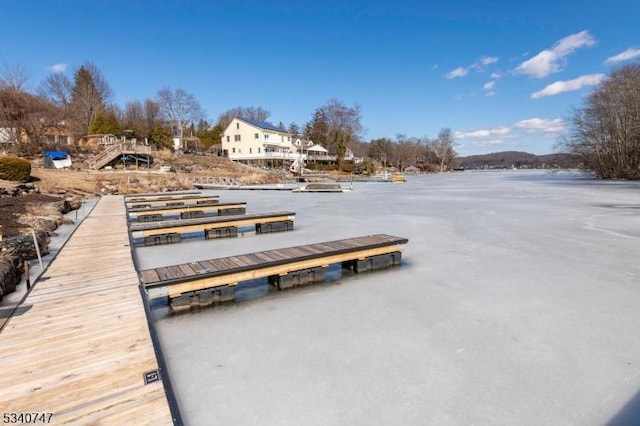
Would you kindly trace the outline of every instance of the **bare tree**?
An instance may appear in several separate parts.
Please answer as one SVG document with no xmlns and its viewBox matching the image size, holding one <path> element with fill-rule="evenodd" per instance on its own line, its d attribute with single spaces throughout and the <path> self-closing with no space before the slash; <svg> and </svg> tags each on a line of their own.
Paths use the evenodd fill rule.
<svg viewBox="0 0 640 426">
<path fill-rule="evenodd" d="M 394 155 L 395 164 L 402 169 L 411 165 L 416 165 L 420 156 L 422 151 L 421 142 L 418 138 L 412 137 L 407 137 L 404 135 L 397 135 L 396 138 L 395 157 Z"/>
<path fill-rule="evenodd" d="M 197 123 L 200 119 L 204 118 L 204 112 L 194 95 L 182 89 L 176 89 L 175 91 L 168 87 L 166 87 L 157 92 L 157 101 L 160 107 L 160 110 L 164 118 L 169 121 L 175 122 L 178 127 L 180 140 L 182 144 L 184 132 L 184 128 L 193 123 Z"/>
<path fill-rule="evenodd" d="M 47 131 L 53 128 L 57 128 L 62 116 L 61 111 L 55 104 L 42 97 L 38 96 L 9 87 L 0 88 L 0 127 L 11 129 L 12 135 L 15 142 L 20 146 L 22 142 L 21 135 L 25 135 L 30 142 L 36 144 L 43 142 L 43 137 Z"/>
<path fill-rule="evenodd" d="M 353 144 L 361 139 L 361 134 L 363 130 L 361 123 L 361 108 L 357 104 L 350 108 L 337 99 L 333 98 L 322 108 L 328 124 L 328 131 L 329 139 L 327 148 L 331 151 L 341 151 L 347 148 L 353 149 Z M 343 143 L 346 146 L 342 147 Z"/>
<path fill-rule="evenodd" d="M 122 120 L 125 131 L 131 130 L 132 136 L 139 137 L 148 137 L 149 134 L 145 117 L 144 104 L 140 101 L 134 101 L 126 104 L 123 113 L 123 118 Z"/>
<path fill-rule="evenodd" d="M 73 82 L 64 74 L 59 72 L 50 74 L 41 85 L 39 89 L 39 93 L 55 103 L 67 112 L 71 103 L 73 88 Z"/>
<path fill-rule="evenodd" d="M 369 144 L 368 155 L 371 158 L 380 162 L 386 163 L 392 159 L 393 155 L 393 149 L 394 149 L 392 140 L 386 138 L 377 139 L 371 140 Z"/>
<path fill-rule="evenodd" d="M 29 78 L 29 73 L 23 65 L 17 64 L 10 65 L 4 63 L 2 75 L 0 77 L 0 87 L 13 89 L 22 92 L 26 91 Z"/>
<path fill-rule="evenodd" d="M 445 128 L 440 131 L 438 136 L 434 143 L 433 147 L 440 161 L 440 172 L 444 171 L 446 166 L 450 169 L 456 154 L 454 149 L 455 145 L 451 129 Z"/>
<path fill-rule="evenodd" d="M 218 120 L 218 124 L 222 129 L 226 129 L 233 119 L 237 117 L 252 120 L 264 122 L 270 117 L 270 112 L 265 109 L 261 107 L 237 107 L 226 111 L 219 116 Z"/>
<path fill-rule="evenodd" d="M 616 70 L 585 99 L 583 107 L 574 110 L 570 119 L 570 136 L 560 143 L 561 147 L 572 153 L 580 155 L 588 168 L 593 169 L 600 178 L 625 178 L 640 179 L 640 64 L 631 64 Z"/>
</svg>

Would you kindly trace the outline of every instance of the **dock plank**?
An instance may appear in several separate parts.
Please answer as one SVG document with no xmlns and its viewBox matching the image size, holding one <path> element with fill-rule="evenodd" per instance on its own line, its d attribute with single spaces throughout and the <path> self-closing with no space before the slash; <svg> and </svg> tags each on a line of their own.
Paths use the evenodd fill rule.
<svg viewBox="0 0 640 426">
<path fill-rule="evenodd" d="M 183 213 L 198 211 L 207 212 L 220 212 L 220 210 L 233 209 L 246 209 L 246 202 L 230 202 L 226 203 L 206 204 L 194 205 L 174 206 L 139 208 L 132 208 L 127 211 L 128 219 L 135 219 L 139 216 L 144 215 L 150 215 L 175 216 L 179 216 Z"/>
<path fill-rule="evenodd" d="M 123 424 L 135 420 L 136 424 L 171 425 L 173 421 L 162 380 L 145 386 L 142 373 L 159 369 L 138 287 L 139 281 L 131 257 L 123 197 L 105 195 L 78 228 L 27 296 L 22 306 L 26 308 L 21 315 L 12 317 L 0 333 L 3 373 L 0 377 L 0 401 L 5 412 L 49 411 L 53 413 L 52 424 L 72 423 L 77 424 Z M 140 275 L 150 279 L 159 279 L 157 271 L 147 271 Z M 149 417 L 142 416 L 144 412 L 153 414 Z"/>
</svg>

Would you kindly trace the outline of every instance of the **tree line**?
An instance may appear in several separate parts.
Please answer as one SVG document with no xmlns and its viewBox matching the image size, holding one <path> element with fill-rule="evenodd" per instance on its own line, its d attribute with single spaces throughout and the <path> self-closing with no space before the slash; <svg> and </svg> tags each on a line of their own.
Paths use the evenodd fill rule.
<svg viewBox="0 0 640 426">
<path fill-rule="evenodd" d="M 113 102 L 114 93 L 106 78 L 95 64 L 86 62 L 73 71 L 71 76 L 60 72 L 53 72 L 33 90 L 28 89 L 29 75 L 20 65 L 5 66 L 0 78 L 0 128 L 4 133 L 0 137 L 12 139 L 20 147 L 24 134 L 32 146 L 44 145 L 52 129 L 69 132 L 74 140 L 96 134 L 110 134 L 146 140 L 161 149 L 173 148 L 173 137 L 197 137 L 204 149 L 219 144 L 224 131 L 234 117 L 269 122 L 271 112 L 261 107 L 238 107 L 222 112 L 215 121 L 209 121 L 197 98 L 186 90 L 163 87 L 153 97 L 128 102 L 122 107 Z M 394 138 L 384 138 L 365 141 L 360 105 L 349 106 L 334 98 L 314 110 L 309 121 L 300 125 L 294 122 L 272 124 L 285 131 L 327 148 L 330 154 L 338 158 L 338 168 L 342 167 L 348 149 L 356 156 L 365 158 L 365 168 L 370 168 L 373 161 L 400 168 L 415 166 L 428 170 L 443 170 L 450 168 L 456 155 L 451 129 L 443 129 L 436 138 L 414 137 L 399 134 Z"/>
<path fill-rule="evenodd" d="M 560 147 L 569 152 L 580 156 L 588 169 L 593 170 L 600 178 L 615 178 L 640 179 L 640 63 L 627 65 L 612 71 L 609 76 L 586 97 L 582 106 L 573 110 L 569 118 L 570 128 L 569 135 L 560 142 Z"/>
</svg>

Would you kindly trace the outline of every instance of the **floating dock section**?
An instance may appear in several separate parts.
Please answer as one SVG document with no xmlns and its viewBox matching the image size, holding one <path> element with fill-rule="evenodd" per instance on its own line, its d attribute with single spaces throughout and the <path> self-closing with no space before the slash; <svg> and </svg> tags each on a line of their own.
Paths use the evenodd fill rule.
<svg viewBox="0 0 640 426">
<path fill-rule="evenodd" d="M 159 207 L 152 207 L 132 208 L 127 210 L 128 217 L 130 221 L 157 221 L 166 219 L 172 217 L 178 217 L 185 219 L 209 216 L 216 214 L 219 215 L 227 215 L 244 214 L 246 211 L 246 202 L 234 202 L 232 203 L 219 203 L 192 205 L 183 205 Z"/>
<path fill-rule="evenodd" d="M 234 237 L 248 233 L 260 234 L 287 231 L 293 230 L 295 213 L 287 211 L 276 212 L 256 213 L 237 215 L 212 216 L 190 219 L 165 220 L 153 222 L 131 222 L 129 228 L 134 244 L 154 245 L 174 243 L 180 242 L 184 235 L 200 235 L 206 239 L 212 239 Z"/>
<path fill-rule="evenodd" d="M 171 197 L 167 197 L 149 198 L 143 201 L 126 201 L 125 204 L 128 209 L 135 208 L 151 208 L 156 207 L 179 206 L 186 206 L 184 205 L 194 206 L 218 203 L 219 196 L 200 196 L 194 195 L 190 196 Z"/>
<path fill-rule="evenodd" d="M 272 250 L 144 270 L 139 272 L 141 283 L 147 291 L 150 298 L 168 298 L 172 309 L 177 310 L 219 302 L 234 300 L 235 296 L 234 286 L 239 282 L 259 278 L 267 277 L 269 282 L 277 288 L 282 289 L 324 280 L 324 271 L 330 264 L 341 263 L 342 267 L 358 273 L 399 265 L 401 261 L 401 250 L 398 245 L 407 243 L 408 239 L 384 234 L 373 235 Z"/>
</svg>

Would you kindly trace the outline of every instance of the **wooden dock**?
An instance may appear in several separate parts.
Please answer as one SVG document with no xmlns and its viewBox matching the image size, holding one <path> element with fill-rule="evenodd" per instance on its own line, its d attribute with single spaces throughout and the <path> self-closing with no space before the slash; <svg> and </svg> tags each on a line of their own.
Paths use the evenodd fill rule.
<svg viewBox="0 0 640 426">
<path fill-rule="evenodd" d="M 258 234 L 293 230 L 293 225 L 296 213 L 287 211 L 276 212 L 254 213 L 239 215 L 229 215 L 202 217 L 203 218 L 166 220 L 151 222 L 130 222 L 129 230 L 135 244 L 154 245 L 181 242 L 181 235 L 200 233 L 205 239 L 212 239 L 230 237 L 236 237 L 247 232 L 254 232 Z M 242 231 L 243 228 L 250 228 L 246 231 Z"/>
<path fill-rule="evenodd" d="M 382 234 L 372 235 L 272 250 L 157 268 L 140 271 L 140 280 L 151 298 L 168 298 L 173 309 L 187 308 L 193 305 L 200 306 L 234 299 L 234 286 L 239 282 L 259 278 L 268 277 L 270 283 L 281 289 L 307 284 L 324 280 L 324 271 L 330 264 L 341 263 L 343 267 L 358 272 L 363 272 L 401 264 L 401 250 L 398 245 L 407 243 L 408 239 Z"/>
<path fill-rule="evenodd" d="M 142 193 L 124 194 L 125 201 L 145 201 L 149 199 L 156 199 L 159 197 L 177 197 L 186 195 L 190 195 L 201 194 L 201 191 L 197 190 L 184 190 L 180 191 L 154 192 Z"/>
<path fill-rule="evenodd" d="M 154 332 L 149 324 L 130 250 L 125 210 L 122 197 L 105 195 L 78 228 L 36 284 L 0 334 L 0 355 L 2 370 L 0 377 L 0 405 L 4 413 L 51 413 L 50 424 L 133 424 L 168 425 L 181 422 L 177 409 L 173 403 L 170 382 L 159 365 L 153 338 Z"/>
<path fill-rule="evenodd" d="M 214 204 L 219 202 L 219 196 L 215 195 L 214 196 L 188 195 L 183 196 L 173 197 L 164 197 L 150 198 L 143 201 L 125 201 L 125 204 L 128 209 L 160 207 L 174 206 L 187 205 L 194 206 L 208 204 Z"/>
<path fill-rule="evenodd" d="M 191 218 L 202 217 L 214 213 L 221 215 L 244 214 L 246 211 L 246 202 L 235 202 L 233 203 L 221 203 L 197 205 L 175 206 L 140 208 L 128 209 L 127 213 L 129 220 L 148 221 L 156 221 L 165 219 L 167 217 L 178 216 L 184 219 Z"/>
</svg>

